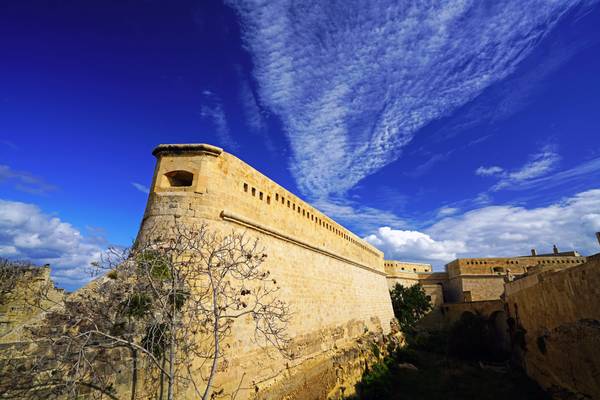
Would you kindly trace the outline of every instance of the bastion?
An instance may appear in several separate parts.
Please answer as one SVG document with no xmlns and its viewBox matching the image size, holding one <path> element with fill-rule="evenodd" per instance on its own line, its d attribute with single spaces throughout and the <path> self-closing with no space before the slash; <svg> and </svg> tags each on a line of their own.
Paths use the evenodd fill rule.
<svg viewBox="0 0 600 400">
<path fill-rule="evenodd" d="M 147 205 L 136 242 L 144 242 L 153 230 L 170 226 L 176 223 L 194 226 L 206 224 L 208 229 L 225 234 L 237 231 L 259 239 L 268 256 L 264 266 L 280 286 L 280 297 L 291 306 L 292 318 L 288 330 L 295 347 L 300 350 L 299 358 L 290 363 L 254 344 L 250 322 L 235 322 L 226 361 L 221 365 L 217 383 L 227 391 L 234 389 L 242 382 L 238 398 L 246 398 L 276 386 L 283 376 L 300 375 L 307 386 L 311 379 L 324 379 L 307 370 L 306 366 L 349 344 L 368 331 L 389 334 L 393 314 L 384 267 L 383 253 L 350 231 L 234 156 L 217 147 L 205 144 L 180 144 L 176 145 L 159 145 L 153 152 L 157 160 Z M 295 398 L 292 392 L 287 398 Z"/>
</svg>

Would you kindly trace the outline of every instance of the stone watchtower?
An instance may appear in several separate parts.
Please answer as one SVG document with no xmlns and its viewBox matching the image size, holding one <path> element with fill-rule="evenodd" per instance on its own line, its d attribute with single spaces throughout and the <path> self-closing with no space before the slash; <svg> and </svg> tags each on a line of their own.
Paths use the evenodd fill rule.
<svg viewBox="0 0 600 400">
<path fill-rule="evenodd" d="M 149 197 L 137 240 L 144 240 L 149 230 L 157 228 L 162 229 L 172 226 L 176 219 L 181 223 L 197 223 L 206 218 L 218 220 L 219 214 L 215 207 L 206 207 L 210 200 L 217 200 L 215 195 L 210 193 L 209 183 L 219 182 L 214 163 L 218 163 L 218 158 L 222 153 L 222 149 L 208 144 L 170 144 L 157 146 L 152 153 L 157 160 Z"/>
</svg>

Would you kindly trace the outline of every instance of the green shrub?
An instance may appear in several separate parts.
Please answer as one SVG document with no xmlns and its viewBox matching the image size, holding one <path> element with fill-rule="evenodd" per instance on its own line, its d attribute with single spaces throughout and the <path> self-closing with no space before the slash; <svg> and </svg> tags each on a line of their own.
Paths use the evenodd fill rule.
<svg viewBox="0 0 600 400">
<path fill-rule="evenodd" d="M 399 283 L 397 283 L 390 292 L 394 313 L 399 323 L 402 332 L 407 333 L 413 333 L 416 323 L 432 309 L 431 297 L 426 294 L 422 287 L 418 284 L 410 287 L 405 287 Z"/>
</svg>

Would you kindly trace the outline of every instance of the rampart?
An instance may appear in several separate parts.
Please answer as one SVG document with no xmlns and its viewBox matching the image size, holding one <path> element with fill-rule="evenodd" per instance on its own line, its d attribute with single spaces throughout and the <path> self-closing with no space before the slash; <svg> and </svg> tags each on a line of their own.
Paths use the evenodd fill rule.
<svg viewBox="0 0 600 400">
<path fill-rule="evenodd" d="M 529 375 L 544 387 L 554 392 L 575 393 L 581 398 L 600 399 L 600 254 L 588 258 L 586 263 L 568 268 L 535 273 L 507 284 L 505 301 L 510 318 L 514 321 L 512 335 L 517 357 Z"/>
<path fill-rule="evenodd" d="M 389 333 L 393 313 L 387 287 L 383 253 L 333 220 L 237 158 L 214 146 L 199 144 L 195 145 L 160 145 L 154 151 L 157 161 L 147 206 L 137 240 L 143 242 L 154 229 L 167 227 L 177 222 L 187 224 L 207 224 L 209 229 L 226 234 L 232 231 L 246 231 L 248 235 L 258 238 L 268 255 L 265 267 L 281 288 L 281 298 L 291 306 L 293 316 L 288 330 L 301 357 L 289 365 L 280 358 L 272 358 L 252 340 L 253 334 L 249 323 L 241 322 L 234 326 L 226 363 L 221 366 L 217 381 L 226 391 L 242 383 L 238 398 L 244 398 L 268 386 L 273 386 L 281 376 L 302 375 L 304 362 L 346 345 L 368 330 Z M 306 385 L 310 384 L 306 374 L 301 380 Z"/>
<path fill-rule="evenodd" d="M 447 302 L 461 302 L 482 301 L 499 299 L 504 291 L 504 284 L 519 276 L 526 274 L 531 269 L 543 270 L 569 267 L 583 263 L 587 259 L 574 252 L 504 258 L 480 258 L 458 259 L 446 265 L 446 270 L 448 274 L 448 282 L 445 286 L 445 297 Z"/>
</svg>

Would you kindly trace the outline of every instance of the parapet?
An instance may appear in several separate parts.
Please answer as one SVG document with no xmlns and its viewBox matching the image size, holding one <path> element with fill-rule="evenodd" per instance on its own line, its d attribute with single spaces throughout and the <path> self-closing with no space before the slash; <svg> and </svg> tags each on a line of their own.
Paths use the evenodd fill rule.
<svg viewBox="0 0 600 400">
<path fill-rule="evenodd" d="M 384 266 L 388 274 L 405 272 L 408 273 L 423 273 L 432 272 L 432 268 L 431 264 L 419 263 L 408 262 L 395 260 L 384 260 Z"/>
<path fill-rule="evenodd" d="M 161 144 L 154 149 L 153 154 L 157 159 L 150 195 L 140 233 L 140 239 L 155 226 L 167 226 L 175 220 L 186 223 L 219 223 L 233 224 L 242 229 L 252 229 L 282 240 L 292 240 L 298 245 L 332 254 L 383 274 L 383 253 L 346 228 L 233 155 L 218 147 L 207 144 Z"/>
<path fill-rule="evenodd" d="M 206 144 L 160 144 L 153 150 L 152 154 L 156 157 L 164 155 L 176 155 L 180 154 L 191 155 L 197 155 L 206 154 L 210 155 L 219 156 L 223 151 L 223 149 L 212 145 Z"/>
</svg>

